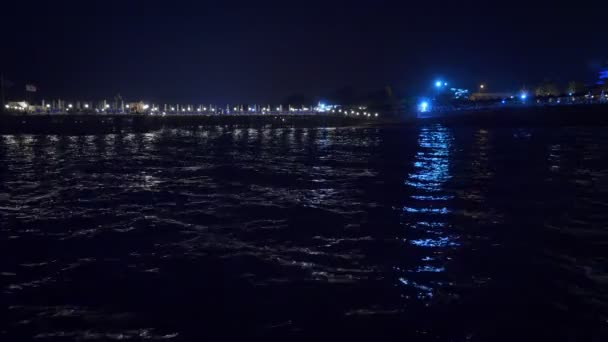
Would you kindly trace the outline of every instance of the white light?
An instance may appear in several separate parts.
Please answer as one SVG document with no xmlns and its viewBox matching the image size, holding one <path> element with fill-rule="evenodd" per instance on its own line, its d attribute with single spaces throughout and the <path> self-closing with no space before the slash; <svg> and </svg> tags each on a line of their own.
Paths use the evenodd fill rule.
<svg viewBox="0 0 608 342">
<path fill-rule="evenodd" d="M 441 87 L 442 83 L 441 81 L 436 81 L 435 85 L 437 88 Z"/>
<path fill-rule="evenodd" d="M 46 108 L 50 108 L 50 104 L 46 104 Z M 4 106 L 7 107 L 8 107 L 8 105 Z"/>
<path fill-rule="evenodd" d="M 109 108 L 110 106 L 111 105 L 107 104 L 106 103 L 105 108 Z"/>
<path fill-rule="evenodd" d="M 480 89 L 484 89 L 485 87 L 484 83 L 483 85 L 482 83 L 480 86 Z"/>
<path fill-rule="evenodd" d="M 429 110 L 429 106 L 428 102 L 424 101 L 423 102 L 419 104 L 419 111 L 422 112 L 427 112 Z"/>
<path fill-rule="evenodd" d="M 5 108 L 9 109 L 7 108 L 9 108 L 11 107 L 7 104 L 6 103 Z M 48 105 L 47 106 L 48 108 Z"/>
<path fill-rule="evenodd" d="M 144 111 L 145 109 L 146 111 L 149 107 L 149 105 L 145 104 L 143 106 Z"/>
<path fill-rule="evenodd" d="M 171 110 L 174 111 L 175 111 L 175 107 L 171 107 Z"/>
<path fill-rule="evenodd" d="M 378 117 L 378 113 L 375 113 L 375 117 Z"/>
<path fill-rule="evenodd" d="M 191 111 L 191 107 L 188 107 L 187 110 L 190 111 Z"/>
<path fill-rule="evenodd" d="M 73 108 L 73 105 L 71 104 L 68 105 L 69 108 Z"/>
<path fill-rule="evenodd" d="M 89 108 L 89 105 L 87 104 L 84 105 L 85 108 Z"/>
</svg>

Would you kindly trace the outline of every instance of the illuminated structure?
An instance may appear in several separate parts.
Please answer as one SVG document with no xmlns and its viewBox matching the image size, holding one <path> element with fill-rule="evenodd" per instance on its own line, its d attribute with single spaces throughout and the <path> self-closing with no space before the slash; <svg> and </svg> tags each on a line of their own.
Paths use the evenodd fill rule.
<svg viewBox="0 0 608 342">
<path fill-rule="evenodd" d="M 608 85 L 608 61 L 605 66 L 600 70 L 597 84 L 600 85 Z"/>
</svg>

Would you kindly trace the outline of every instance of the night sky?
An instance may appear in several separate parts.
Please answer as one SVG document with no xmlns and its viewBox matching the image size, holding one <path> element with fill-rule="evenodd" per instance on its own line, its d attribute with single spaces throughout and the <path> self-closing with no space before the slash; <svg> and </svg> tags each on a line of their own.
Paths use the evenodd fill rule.
<svg viewBox="0 0 608 342">
<path fill-rule="evenodd" d="M 398 94 L 416 94 L 424 91 L 436 77 L 446 79 L 453 85 L 473 88 L 483 81 L 493 91 L 519 89 L 523 83 L 531 87 L 547 77 L 564 83 L 570 80 L 592 81 L 601 64 L 608 58 L 608 6 L 599 1 L 563 2 L 567 5 L 510 2 L 422 1 L 365 1 L 322 2 L 312 1 L 284 1 L 280 2 L 174 1 L 146 1 L 4 1 L 1 12 L 2 44 L 0 69 L 13 84 L 13 94 L 29 81 L 39 87 L 38 97 L 77 99 L 110 98 L 118 93 L 129 99 L 142 99 L 162 102 L 217 103 L 235 102 L 254 103 L 279 102 L 292 93 L 319 96 L 348 85 L 364 91 L 380 89 L 389 84 Z"/>
</svg>

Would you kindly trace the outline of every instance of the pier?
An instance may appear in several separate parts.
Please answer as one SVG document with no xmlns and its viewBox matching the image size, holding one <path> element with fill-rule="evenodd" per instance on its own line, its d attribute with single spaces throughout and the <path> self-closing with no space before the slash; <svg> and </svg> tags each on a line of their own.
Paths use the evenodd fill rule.
<svg viewBox="0 0 608 342">
<path fill-rule="evenodd" d="M 194 129 L 207 126 L 282 127 L 331 127 L 368 125 L 378 121 L 378 117 L 364 116 L 353 116 L 329 114 L 304 114 L 294 115 L 286 114 L 264 115 L 159 115 L 123 114 L 106 114 L 102 115 L 82 114 L 52 115 L 44 114 L 9 114 L 0 116 L 0 134 L 99 134 L 125 131 L 136 132 L 144 132 L 167 128 L 173 128 Z"/>
</svg>

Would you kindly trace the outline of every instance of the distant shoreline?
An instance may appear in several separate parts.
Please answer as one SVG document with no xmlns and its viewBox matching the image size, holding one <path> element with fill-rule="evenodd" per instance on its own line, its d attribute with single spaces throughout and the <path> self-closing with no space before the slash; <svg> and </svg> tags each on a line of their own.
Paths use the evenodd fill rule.
<svg viewBox="0 0 608 342">
<path fill-rule="evenodd" d="M 146 132 L 164 129 L 196 129 L 206 127 L 222 126 L 245 127 L 332 127 L 365 126 L 379 122 L 377 118 L 330 115 L 192 115 L 171 115 L 111 114 L 6 114 L 0 116 L 0 134 L 105 134 L 123 132 Z"/>
<path fill-rule="evenodd" d="M 510 107 L 460 111 L 454 111 L 436 114 L 424 119 L 418 119 L 419 122 L 430 123 L 438 123 L 446 125 L 503 126 L 519 126 L 523 125 L 530 126 L 608 126 L 608 104 L 578 104 L 576 105 L 536 105 L 517 107 Z"/>
<path fill-rule="evenodd" d="M 199 129 L 205 127 L 223 126 L 236 127 L 266 127 L 270 128 L 291 127 L 309 128 L 320 127 L 384 127 L 426 124 L 492 126 L 608 126 L 608 105 L 593 104 L 595 105 L 538 106 L 495 108 L 490 109 L 454 111 L 438 113 L 430 113 L 427 118 L 412 119 L 412 114 L 404 113 L 398 117 L 373 118 L 332 115 L 179 115 L 155 116 L 136 114 L 111 114 L 107 115 L 91 114 L 8 114 L 0 115 L 0 134 L 40 134 L 83 135 L 106 134 L 124 132 L 148 132 L 163 129 Z"/>
</svg>

